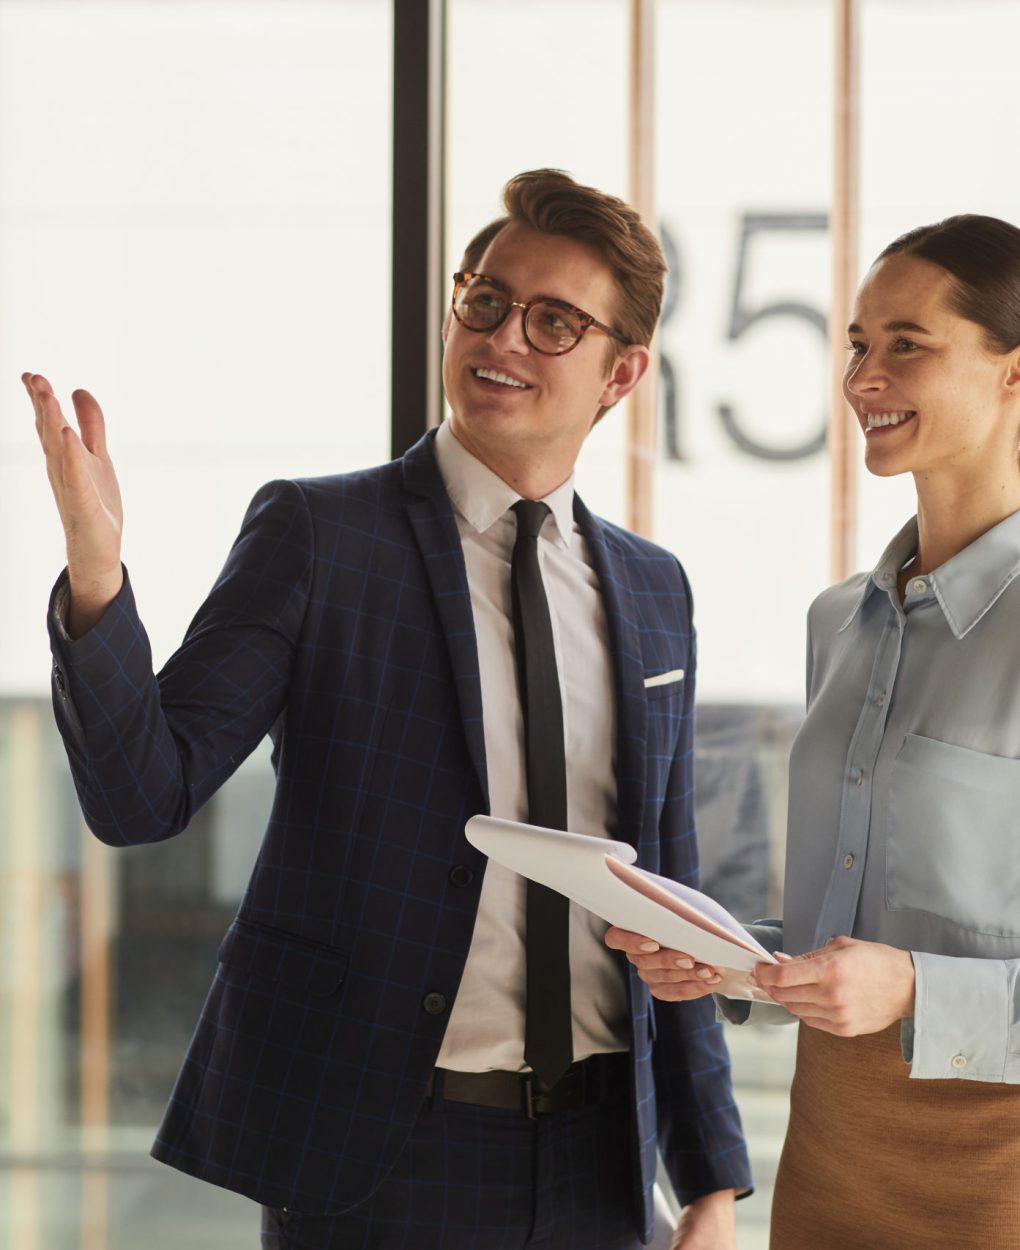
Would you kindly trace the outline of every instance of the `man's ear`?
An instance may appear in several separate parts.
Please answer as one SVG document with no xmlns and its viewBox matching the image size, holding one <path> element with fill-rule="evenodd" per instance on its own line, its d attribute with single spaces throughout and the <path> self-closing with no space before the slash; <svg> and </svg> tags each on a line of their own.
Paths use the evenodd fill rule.
<svg viewBox="0 0 1020 1250">
<path fill-rule="evenodd" d="M 600 408 L 608 408 L 615 404 L 631 392 L 644 375 L 649 366 L 651 358 L 648 348 L 640 345 L 630 345 L 616 358 L 611 374 L 599 399 Z"/>
<path fill-rule="evenodd" d="M 1008 362 L 1008 369 L 1005 381 L 1006 388 L 1015 395 L 1020 393 L 1020 350 L 1013 353 Z"/>
</svg>

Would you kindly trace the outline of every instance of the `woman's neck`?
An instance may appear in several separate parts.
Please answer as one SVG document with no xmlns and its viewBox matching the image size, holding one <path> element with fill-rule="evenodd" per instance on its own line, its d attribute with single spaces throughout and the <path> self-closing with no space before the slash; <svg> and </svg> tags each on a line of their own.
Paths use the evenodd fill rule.
<svg viewBox="0 0 1020 1250">
<path fill-rule="evenodd" d="M 969 480 L 956 476 L 934 474 L 915 474 L 919 541 L 918 553 L 912 572 L 927 573 L 943 564 L 1005 518 L 1020 509 L 1020 471 L 1013 462 L 999 474 L 990 476 L 986 473 Z"/>
</svg>

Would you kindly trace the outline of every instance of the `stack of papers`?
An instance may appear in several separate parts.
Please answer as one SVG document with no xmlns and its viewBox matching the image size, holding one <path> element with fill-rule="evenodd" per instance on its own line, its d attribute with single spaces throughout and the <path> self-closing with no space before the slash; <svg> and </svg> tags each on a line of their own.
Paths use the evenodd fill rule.
<svg viewBox="0 0 1020 1250">
<path fill-rule="evenodd" d="M 612 924 L 645 935 L 663 946 L 685 953 L 698 962 L 715 966 L 723 980 L 712 989 L 729 997 L 771 1001 L 768 995 L 750 982 L 746 974 L 759 962 L 777 962 L 726 909 L 702 892 L 634 866 L 636 852 L 630 844 L 484 816 L 474 816 L 464 829 L 469 842 L 490 858 L 521 875 L 553 889 Z"/>
</svg>

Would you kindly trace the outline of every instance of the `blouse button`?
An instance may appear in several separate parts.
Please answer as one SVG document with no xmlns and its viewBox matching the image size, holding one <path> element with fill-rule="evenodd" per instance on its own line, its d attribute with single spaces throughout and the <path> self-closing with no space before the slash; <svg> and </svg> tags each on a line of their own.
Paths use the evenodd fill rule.
<svg viewBox="0 0 1020 1250">
<path fill-rule="evenodd" d="M 967 1066 L 967 1058 L 961 1054 L 956 1054 L 951 1061 L 952 1066 L 957 1069 L 961 1069 Z"/>
<path fill-rule="evenodd" d="M 876 706 L 879 708 L 883 707 L 885 702 L 885 697 L 886 697 L 884 692 L 880 692 L 876 697 L 874 701 Z"/>
<path fill-rule="evenodd" d="M 853 773 L 852 778 L 854 782 L 857 786 L 861 786 L 863 784 L 864 776 L 864 770 L 859 768 Z"/>
<path fill-rule="evenodd" d="M 846 870 L 852 868 L 855 861 L 854 855 L 849 853 L 844 856 L 843 862 L 843 866 Z"/>
<path fill-rule="evenodd" d="M 927 583 L 925 579 L 921 578 L 918 578 L 913 581 L 912 586 L 913 590 L 918 593 L 924 592 L 927 588 Z"/>
</svg>

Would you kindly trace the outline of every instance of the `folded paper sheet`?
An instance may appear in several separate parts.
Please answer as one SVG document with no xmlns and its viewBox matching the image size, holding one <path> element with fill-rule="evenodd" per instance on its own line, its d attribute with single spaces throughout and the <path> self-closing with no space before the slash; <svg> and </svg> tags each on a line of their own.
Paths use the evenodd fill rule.
<svg viewBox="0 0 1020 1250">
<path fill-rule="evenodd" d="M 716 966 L 724 978 L 714 990 L 730 997 L 769 1001 L 768 996 L 747 980 L 747 972 L 760 962 L 777 962 L 727 910 L 703 893 L 634 866 L 636 852 L 630 844 L 484 816 L 474 816 L 468 821 L 464 831 L 469 841 L 483 853 L 513 871 L 556 890 L 612 924 L 649 936 L 663 946 L 685 952 L 700 962 Z"/>
</svg>

